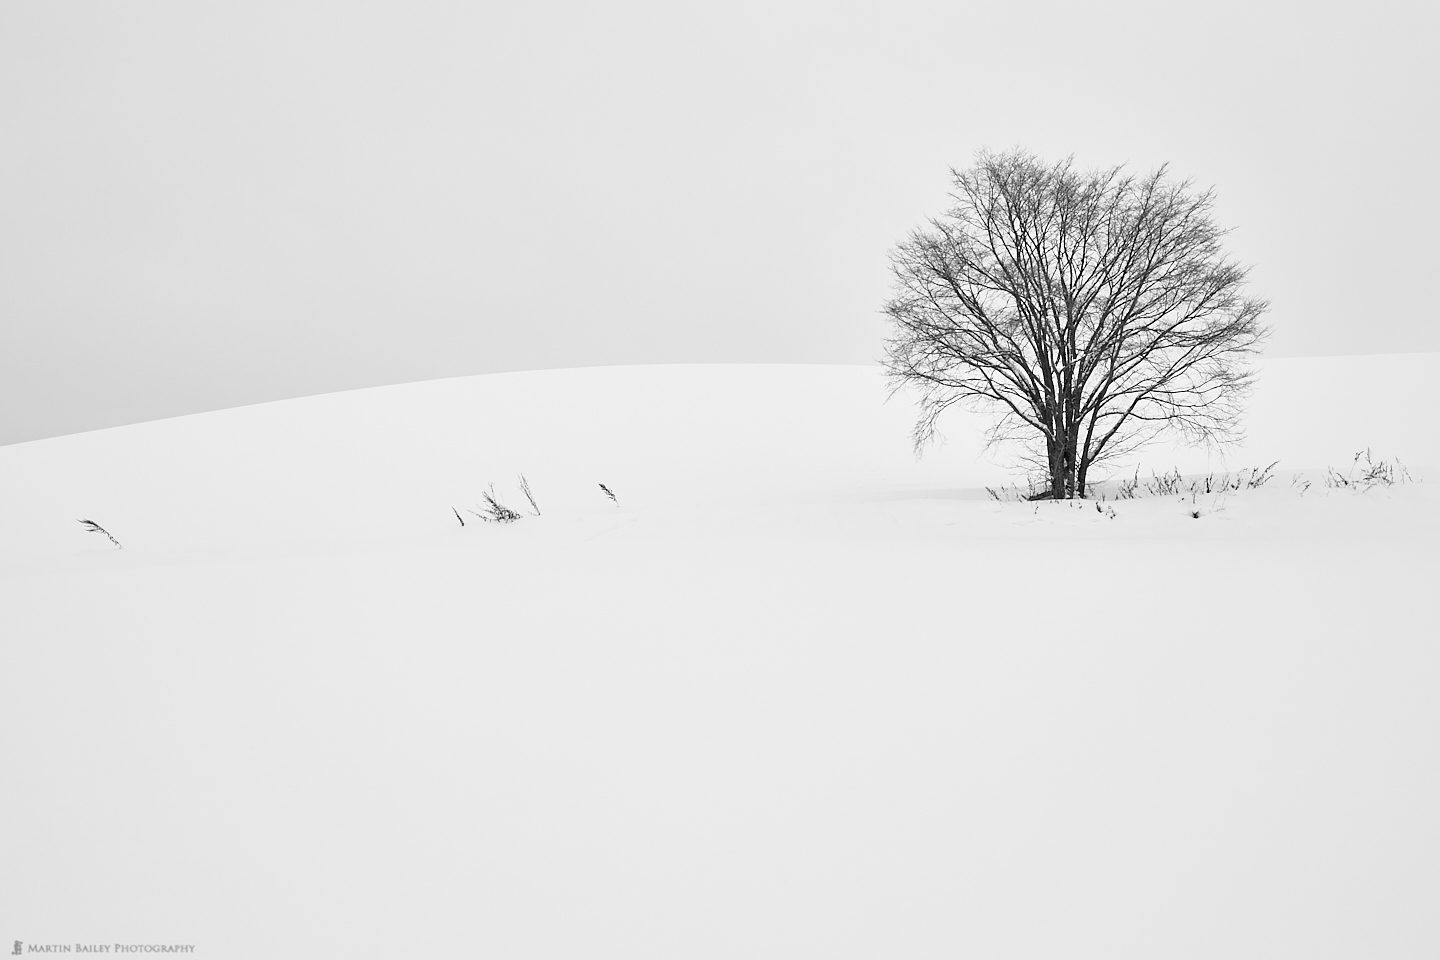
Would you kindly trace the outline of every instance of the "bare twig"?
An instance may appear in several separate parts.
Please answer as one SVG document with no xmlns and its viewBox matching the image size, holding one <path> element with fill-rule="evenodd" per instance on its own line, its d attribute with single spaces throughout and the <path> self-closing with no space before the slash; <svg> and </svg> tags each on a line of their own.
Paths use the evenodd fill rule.
<svg viewBox="0 0 1440 960">
<path fill-rule="evenodd" d="M 76 521 L 82 525 L 87 532 L 97 533 L 105 536 L 113 544 L 118 548 L 123 548 L 121 543 L 107 530 L 99 524 L 91 520 L 85 519 Z"/>
<path fill-rule="evenodd" d="M 519 477 L 519 485 L 522 492 L 528 501 L 535 516 L 541 516 L 541 512 L 539 508 L 527 478 L 522 473 Z"/>
</svg>

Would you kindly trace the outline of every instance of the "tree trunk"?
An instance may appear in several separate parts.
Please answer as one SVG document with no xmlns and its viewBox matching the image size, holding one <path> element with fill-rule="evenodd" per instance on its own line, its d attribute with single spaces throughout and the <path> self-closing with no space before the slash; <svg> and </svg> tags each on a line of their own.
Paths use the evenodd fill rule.
<svg viewBox="0 0 1440 960">
<path fill-rule="evenodd" d="M 1061 431 L 1059 437 L 1046 437 L 1048 488 L 1028 497 L 1029 500 L 1085 498 L 1087 485 L 1086 476 L 1089 462 L 1082 457 L 1080 443 L 1080 425 Z"/>
<path fill-rule="evenodd" d="M 1064 451 L 1064 461 L 1066 496 L 1073 499 L 1078 495 L 1076 483 L 1077 475 L 1077 458 L 1078 430 L 1072 426 L 1067 429 Z"/>
<path fill-rule="evenodd" d="M 1065 466 L 1063 440 L 1057 436 L 1047 439 L 1047 452 L 1051 487 L 1049 494 L 1050 499 L 1059 500 L 1065 498 Z"/>
<path fill-rule="evenodd" d="M 1045 493 L 1036 496 L 1031 499 L 1067 499 L 1084 496 L 1083 472 L 1079 463 L 1078 448 L 1078 427 L 1062 432 L 1060 436 L 1047 440 L 1047 451 L 1049 490 Z"/>
</svg>

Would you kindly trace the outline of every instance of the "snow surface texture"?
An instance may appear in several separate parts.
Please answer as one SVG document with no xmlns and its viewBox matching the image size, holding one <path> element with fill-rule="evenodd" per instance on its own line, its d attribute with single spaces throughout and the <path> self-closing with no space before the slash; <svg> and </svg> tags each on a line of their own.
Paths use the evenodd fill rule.
<svg viewBox="0 0 1440 960">
<path fill-rule="evenodd" d="M 1268 361 L 1252 406 L 1249 445 L 1212 462 L 1203 452 L 1157 449 L 1142 455 L 1142 478 L 1177 465 L 1192 473 L 1281 462 L 1271 485 L 1226 497 L 1162 497 L 1078 505 L 993 502 L 982 489 L 1014 478 L 982 455 L 978 419 L 952 417 L 946 444 L 917 462 L 907 445 L 911 408 L 866 367 L 755 366 L 605 368 L 487 376 L 321 396 L 0 448 L 0 936 L 37 943 L 195 943 L 197 957 L 1036 958 L 1432 957 L 1440 953 L 1440 663 L 1432 618 L 1440 511 L 1434 481 L 1360 491 L 1325 488 L 1322 471 L 1367 446 L 1433 478 L 1440 460 L 1430 407 L 1436 355 Z M 472 516 L 489 485 L 525 518 L 502 526 Z M 543 516 L 531 517 L 517 474 L 528 477 Z M 123 549 L 75 522 L 102 523 Z"/>
</svg>

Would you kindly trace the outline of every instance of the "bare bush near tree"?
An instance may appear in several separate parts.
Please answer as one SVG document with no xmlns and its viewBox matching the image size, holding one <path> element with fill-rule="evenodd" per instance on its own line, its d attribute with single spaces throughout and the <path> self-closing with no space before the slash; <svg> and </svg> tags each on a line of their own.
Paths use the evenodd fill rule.
<svg viewBox="0 0 1440 960">
<path fill-rule="evenodd" d="M 1122 168 L 1077 172 L 1069 159 L 1051 165 L 1021 151 L 999 155 L 982 153 L 972 169 L 954 172 L 954 206 L 898 246 L 891 256 L 896 295 L 884 308 L 893 325 L 884 360 L 895 387 L 918 388 L 921 414 L 913 433 L 917 451 L 935 436 L 938 417 L 958 403 L 998 414 L 991 441 L 1019 440 L 1049 480 L 1043 498 L 1084 497 L 1090 468 L 1131 450 L 1170 427 L 1192 443 L 1238 438 L 1240 404 L 1254 376 L 1247 362 L 1266 333 L 1259 321 L 1268 304 L 1243 294 L 1248 270 L 1225 258 L 1220 244 L 1226 233 L 1212 220 L 1213 191 L 1195 191 L 1189 182 L 1172 182 L 1165 167 L 1143 176 L 1126 175 Z"/>
</svg>

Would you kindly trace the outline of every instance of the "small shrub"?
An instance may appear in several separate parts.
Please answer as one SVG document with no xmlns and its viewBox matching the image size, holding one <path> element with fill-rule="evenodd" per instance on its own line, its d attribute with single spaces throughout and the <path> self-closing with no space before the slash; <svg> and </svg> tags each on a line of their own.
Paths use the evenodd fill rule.
<svg viewBox="0 0 1440 960">
<path fill-rule="evenodd" d="M 475 516 L 486 522 L 506 524 L 522 519 L 522 515 L 499 501 L 492 486 L 482 496 L 484 503 L 479 511 L 469 511 Z"/>
<path fill-rule="evenodd" d="M 1252 468 L 1251 475 L 1245 483 L 1246 489 L 1259 489 L 1274 478 L 1273 472 L 1279 461 L 1277 460 L 1268 465 L 1262 470 L 1256 470 Z"/>
<path fill-rule="evenodd" d="M 1123 500 L 1128 500 L 1135 499 L 1141 483 L 1138 476 L 1138 465 L 1134 474 L 1129 480 L 1121 480 L 1118 485 L 1116 499 Z"/>
<path fill-rule="evenodd" d="M 1115 498 L 1129 500 L 1144 494 L 1150 496 L 1179 496 L 1193 499 L 1199 496 L 1259 489 L 1274 479 L 1274 471 L 1279 461 L 1275 461 L 1264 467 L 1252 467 L 1235 473 L 1213 472 L 1187 480 L 1177 468 L 1161 474 L 1152 473 L 1150 480 L 1141 481 L 1137 471 L 1131 479 L 1120 481 Z"/>
<path fill-rule="evenodd" d="M 1043 477 L 1029 476 L 1025 481 L 1023 486 L 1019 483 L 1012 483 L 997 488 L 985 487 L 987 494 L 996 501 L 1011 502 L 1032 502 L 1050 498 L 1051 491 L 1049 482 Z"/>
<path fill-rule="evenodd" d="M 1021 489 L 1016 483 L 997 488 L 985 487 L 987 493 L 994 501 L 1009 502 L 1021 502 L 1030 500 L 1029 492 Z"/>
<path fill-rule="evenodd" d="M 1375 459 L 1369 447 L 1356 453 L 1348 470 L 1343 473 L 1332 467 L 1326 469 L 1325 486 L 1332 488 L 1354 488 L 1367 491 L 1377 486 L 1389 486 L 1411 482 L 1412 478 L 1408 470 L 1398 458 L 1390 460 Z"/>
<path fill-rule="evenodd" d="M 603 483 L 598 483 L 599 487 L 609 499 L 618 506 L 618 498 L 612 490 Z"/>
<path fill-rule="evenodd" d="M 1182 476 L 1176 467 L 1175 469 L 1165 474 L 1157 475 L 1152 472 L 1152 479 L 1144 484 L 1145 491 L 1151 495 L 1162 496 L 1173 495 L 1180 492 L 1184 486 Z"/>
</svg>

